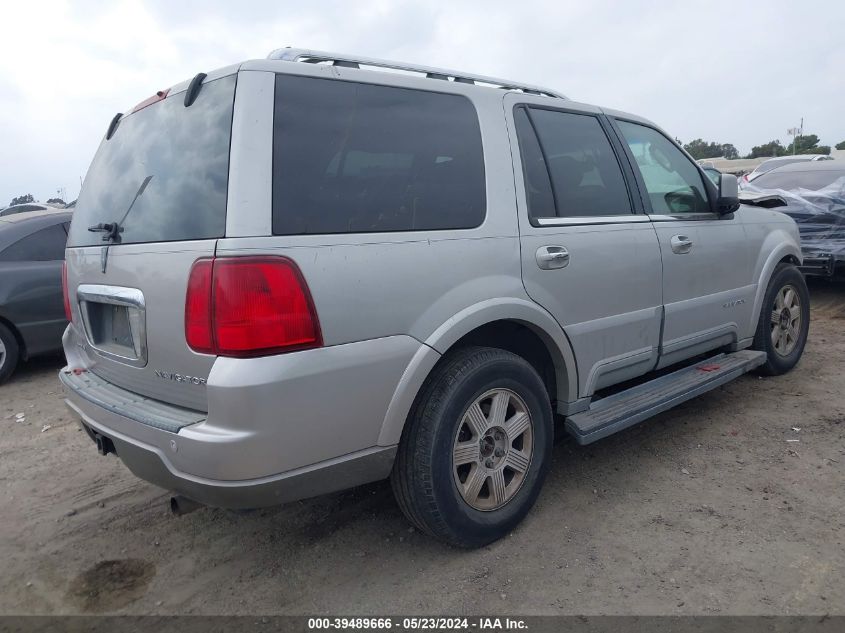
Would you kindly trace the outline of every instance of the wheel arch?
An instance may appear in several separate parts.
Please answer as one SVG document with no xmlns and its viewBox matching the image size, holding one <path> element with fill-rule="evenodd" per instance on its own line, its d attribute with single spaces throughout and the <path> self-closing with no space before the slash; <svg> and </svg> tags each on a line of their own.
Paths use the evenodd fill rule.
<svg viewBox="0 0 845 633">
<path fill-rule="evenodd" d="M 552 401 L 571 402 L 577 398 L 577 369 L 573 352 L 563 330 L 550 314 L 532 302 L 519 299 L 500 300 L 496 299 L 479 303 L 464 310 L 441 325 L 428 337 L 409 363 L 398 384 L 383 421 L 378 444 L 384 446 L 398 443 L 405 423 L 415 400 L 426 380 L 442 357 L 451 350 L 466 345 L 482 345 L 506 349 L 522 356 L 537 369 L 548 389 Z"/>
<path fill-rule="evenodd" d="M 751 321 L 748 325 L 749 331 L 753 333 L 756 329 L 764 297 L 772 276 L 777 266 L 782 263 L 789 263 L 797 266 L 801 264 L 802 258 L 800 247 L 790 240 L 782 242 L 773 248 L 766 259 L 757 278 L 758 282 L 753 309 L 751 313 Z"/>
<path fill-rule="evenodd" d="M 12 334 L 15 338 L 18 345 L 19 353 L 19 359 L 24 361 L 28 358 L 26 342 L 20 332 L 10 320 L 1 315 L 0 316 L 0 324 L 4 325 Z"/>
</svg>

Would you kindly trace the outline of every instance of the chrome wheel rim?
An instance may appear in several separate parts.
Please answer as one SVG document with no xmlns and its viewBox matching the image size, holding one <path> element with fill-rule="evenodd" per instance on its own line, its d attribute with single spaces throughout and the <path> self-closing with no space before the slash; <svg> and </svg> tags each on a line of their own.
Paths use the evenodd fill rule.
<svg viewBox="0 0 845 633">
<path fill-rule="evenodd" d="M 1 370 L 6 361 L 7 351 L 4 342 L 0 338 L 0 368 Z"/>
<path fill-rule="evenodd" d="M 454 439 L 452 462 L 454 481 L 463 500 L 474 509 L 488 511 L 500 509 L 514 497 L 524 482 L 533 457 L 533 422 L 525 402 L 513 391 L 501 387 L 484 393 L 471 404 L 463 414 Z"/>
<path fill-rule="evenodd" d="M 800 297 L 796 288 L 790 284 L 785 286 L 777 293 L 772 309 L 770 320 L 771 330 L 770 334 L 772 344 L 776 352 L 782 356 L 787 356 L 792 353 L 798 343 L 802 322 Z"/>
</svg>

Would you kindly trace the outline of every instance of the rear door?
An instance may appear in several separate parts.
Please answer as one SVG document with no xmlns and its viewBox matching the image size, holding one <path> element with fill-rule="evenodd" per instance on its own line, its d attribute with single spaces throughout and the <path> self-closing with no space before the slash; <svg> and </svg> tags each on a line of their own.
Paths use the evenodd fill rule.
<svg viewBox="0 0 845 633">
<path fill-rule="evenodd" d="M 66 256 L 74 325 L 93 372 L 112 383 L 142 395 L 199 410 L 206 410 L 205 380 L 216 357 L 191 351 L 184 340 L 184 313 L 186 287 L 191 266 L 197 259 L 214 256 L 217 239 L 224 236 L 226 228 L 229 152 L 237 75 L 230 73 L 225 75 L 208 75 L 195 101 L 186 107 L 183 92 L 173 93 L 122 118 L 111 138 L 104 139 L 87 174 L 71 224 Z"/>
<path fill-rule="evenodd" d="M 548 99 L 511 94 L 505 97 L 505 111 L 511 133 L 518 198 L 523 283 L 529 296 L 551 313 L 562 326 L 571 343 L 578 364 L 580 396 L 589 396 L 597 389 L 648 372 L 657 362 L 661 313 L 660 252 L 654 230 L 629 188 L 630 167 L 620 159 L 622 148 L 610 134 L 606 121 L 597 108 L 566 102 L 565 107 L 550 107 Z"/>
<path fill-rule="evenodd" d="M 743 223 L 733 214 L 719 217 L 713 210 L 710 197 L 714 192 L 706 186 L 702 172 L 693 161 L 660 131 L 640 122 L 616 120 L 617 127 L 628 148 L 631 160 L 636 169 L 647 210 L 658 236 L 663 268 L 663 298 L 665 309 L 660 366 L 666 366 L 704 352 L 737 342 L 741 332 L 740 325 L 750 321 L 756 286 L 752 281 L 748 243 Z"/>
</svg>

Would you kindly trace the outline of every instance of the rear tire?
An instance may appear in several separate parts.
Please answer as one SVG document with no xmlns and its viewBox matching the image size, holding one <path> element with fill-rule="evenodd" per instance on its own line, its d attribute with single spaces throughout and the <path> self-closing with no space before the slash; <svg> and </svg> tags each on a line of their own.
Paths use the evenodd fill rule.
<svg viewBox="0 0 845 633">
<path fill-rule="evenodd" d="M 757 370 L 760 374 L 772 376 L 784 374 L 792 369 L 801 358 L 809 332 L 810 314 L 809 292 L 804 277 L 793 264 L 781 263 L 776 268 L 771 278 L 765 294 L 752 348 L 766 353 L 768 361 Z"/>
<path fill-rule="evenodd" d="M 495 348 L 473 347 L 458 350 L 445 357 L 426 382 L 410 414 L 399 447 L 391 479 L 392 486 L 399 505 L 409 520 L 421 530 L 451 545 L 470 548 L 483 546 L 504 536 L 522 520 L 536 500 L 550 464 L 553 439 L 553 419 L 549 397 L 541 378 L 529 363 L 517 355 Z"/>
<path fill-rule="evenodd" d="M 17 340 L 14 334 L 2 323 L 0 323 L 0 384 L 6 381 L 11 375 L 17 366 L 20 352 Z"/>
</svg>

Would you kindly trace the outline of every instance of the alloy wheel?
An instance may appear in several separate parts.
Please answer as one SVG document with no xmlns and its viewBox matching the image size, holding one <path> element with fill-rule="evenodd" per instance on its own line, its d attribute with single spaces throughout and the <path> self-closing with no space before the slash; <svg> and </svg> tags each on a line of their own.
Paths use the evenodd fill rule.
<svg viewBox="0 0 845 633">
<path fill-rule="evenodd" d="M 527 407 L 522 399 L 512 391 L 501 387 L 484 393 L 471 404 L 464 413 L 454 440 L 453 453 L 453 473 L 456 486 L 464 501 L 476 510 L 489 511 L 500 509 L 515 496 L 525 479 L 533 456 L 533 423 Z"/>
<path fill-rule="evenodd" d="M 800 299 L 797 289 L 789 283 L 777 293 L 772 309 L 770 321 L 771 329 L 771 342 L 776 352 L 782 356 L 789 356 L 797 345 L 801 329 L 801 306 Z"/>
</svg>

